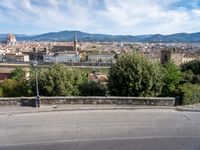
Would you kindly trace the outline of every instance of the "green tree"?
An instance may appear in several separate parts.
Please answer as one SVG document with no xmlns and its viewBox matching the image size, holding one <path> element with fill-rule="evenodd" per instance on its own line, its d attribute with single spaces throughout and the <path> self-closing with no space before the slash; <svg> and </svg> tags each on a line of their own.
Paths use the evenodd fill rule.
<svg viewBox="0 0 200 150">
<path fill-rule="evenodd" d="M 167 73 L 166 74 L 164 81 L 164 84 L 162 92 L 162 96 L 174 96 L 174 95 L 176 91 L 177 87 L 183 79 L 183 75 L 181 71 L 175 64 L 170 62 L 170 63 L 165 64 L 164 67 L 165 68 Z"/>
<path fill-rule="evenodd" d="M 15 97 L 24 96 L 28 96 L 32 95 L 32 93 L 29 82 L 25 79 L 25 72 L 22 68 L 18 67 L 17 68 L 13 70 L 10 74 L 10 79 L 9 79 L 2 81 L 0 85 L 1 89 L 1 96 L 6 97 Z"/>
<path fill-rule="evenodd" d="M 12 71 L 11 70 L 10 77 L 12 79 L 14 79 L 18 81 L 20 80 L 24 80 L 25 78 L 25 72 L 22 68 L 18 67 L 17 68 Z"/>
<path fill-rule="evenodd" d="M 38 80 L 39 82 L 39 87 L 40 95 L 49 96 L 66 96 L 79 95 L 79 85 L 86 80 L 86 75 L 82 73 L 78 70 L 75 70 L 68 68 L 61 64 L 55 64 L 50 67 L 51 68 L 45 69 L 40 69 L 39 72 Z M 32 83 L 33 91 L 35 91 L 35 77 L 33 73 L 31 81 Z"/>
<path fill-rule="evenodd" d="M 199 60 L 196 60 L 189 62 L 182 65 L 181 66 L 182 71 L 184 72 L 190 70 L 194 73 L 192 74 L 198 75 L 199 74 L 200 76 L 200 61 Z"/>
<path fill-rule="evenodd" d="M 134 53 L 125 54 L 118 58 L 116 62 L 111 68 L 109 74 L 108 88 L 110 93 L 110 95 L 121 96 L 157 96 L 161 94 L 162 86 L 163 88 L 163 77 L 164 79 L 165 72 L 163 68 L 159 63 L 152 61 L 141 55 L 136 52 L 132 52 Z"/>
</svg>

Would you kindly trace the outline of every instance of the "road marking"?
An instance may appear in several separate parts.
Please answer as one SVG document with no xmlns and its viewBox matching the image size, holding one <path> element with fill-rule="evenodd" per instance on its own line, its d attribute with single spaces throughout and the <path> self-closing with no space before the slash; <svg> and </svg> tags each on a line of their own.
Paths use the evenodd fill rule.
<svg viewBox="0 0 200 150">
<path fill-rule="evenodd" d="M 188 117 L 190 116 L 188 116 L 185 114 L 184 113 L 184 117 L 187 121 L 191 121 L 192 120 Z"/>
</svg>

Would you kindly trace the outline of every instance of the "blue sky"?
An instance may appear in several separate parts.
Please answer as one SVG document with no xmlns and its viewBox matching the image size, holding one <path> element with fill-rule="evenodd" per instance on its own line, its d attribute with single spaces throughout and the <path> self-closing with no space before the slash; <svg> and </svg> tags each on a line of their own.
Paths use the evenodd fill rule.
<svg viewBox="0 0 200 150">
<path fill-rule="evenodd" d="M 120 34 L 138 35 L 143 34 L 153 34 L 157 33 L 164 34 L 169 34 L 181 32 L 185 32 L 189 33 L 196 32 L 200 32 L 200 0 L 0 0 L 0 33 L 31 34 L 39 34 L 49 32 L 67 30 L 78 30 L 91 33 Z"/>
</svg>

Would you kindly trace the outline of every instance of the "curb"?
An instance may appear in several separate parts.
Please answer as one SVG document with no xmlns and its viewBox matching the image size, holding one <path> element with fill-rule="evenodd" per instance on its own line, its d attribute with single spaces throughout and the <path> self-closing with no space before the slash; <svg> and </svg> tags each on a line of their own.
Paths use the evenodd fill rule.
<svg viewBox="0 0 200 150">
<path fill-rule="evenodd" d="M 6 115 L 19 114 L 32 113 L 36 113 L 51 112 L 67 111 L 80 111 L 95 110 L 131 110 L 146 109 L 171 109 L 176 110 L 176 108 L 174 107 L 102 107 L 96 108 L 97 107 L 93 108 L 70 108 L 56 109 L 42 110 L 26 111 L 18 111 L 8 112 L 4 112 L 0 113 L 0 115 Z"/>
<path fill-rule="evenodd" d="M 181 111 L 192 112 L 200 112 L 200 109 L 196 109 L 186 108 L 176 108 L 177 111 Z"/>
<path fill-rule="evenodd" d="M 180 108 L 182 107 L 155 107 L 157 106 L 153 107 L 148 106 L 144 107 L 96 107 L 86 108 L 88 107 L 83 108 L 79 107 L 81 108 L 55 108 L 45 109 L 47 110 L 43 109 L 38 109 L 36 108 L 35 110 L 27 111 L 18 111 L 4 112 L 0 112 L 0 115 L 6 115 L 19 114 L 36 113 L 51 112 L 68 111 L 80 111 L 97 110 L 130 110 L 147 109 L 145 110 L 151 109 L 155 109 L 153 110 L 160 109 L 167 109 L 183 112 L 185 111 L 190 112 L 200 112 L 200 109 Z"/>
</svg>

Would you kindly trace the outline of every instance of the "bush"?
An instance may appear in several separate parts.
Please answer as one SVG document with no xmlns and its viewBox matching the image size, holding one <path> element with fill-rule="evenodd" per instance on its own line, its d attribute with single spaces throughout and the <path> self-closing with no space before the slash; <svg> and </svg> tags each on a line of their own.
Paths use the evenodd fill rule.
<svg viewBox="0 0 200 150">
<path fill-rule="evenodd" d="M 161 92 L 163 85 L 163 80 L 165 75 L 165 71 L 163 67 L 160 64 L 147 59 L 147 58 L 142 55 L 141 55 L 136 52 L 132 52 L 134 53 L 125 54 L 118 58 L 116 62 L 111 68 L 109 72 L 108 88 L 110 93 L 110 95 L 117 96 L 157 96 L 161 94 Z"/>
<path fill-rule="evenodd" d="M 193 74 L 191 70 L 184 72 L 184 81 L 183 79 L 184 83 L 200 84 L 200 74 L 197 75 Z"/>
<path fill-rule="evenodd" d="M 180 104 L 185 105 L 193 104 L 196 103 L 200 103 L 200 85 L 198 85 L 186 83 L 187 84 L 184 84 L 180 86 L 179 87 L 179 92 L 181 101 Z"/>
<path fill-rule="evenodd" d="M 80 94 L 83 96 L 105 96 L 106 94 L 106 87 L 105 85 L 101 85 L 98 83 L 94 81 L 87 81 L 80 85 L 79 90 L 80 88 Z"/>
<path fill-rule="evenodd" d="M 1 84 L 1 96 L 6 97 L 15 97 L 24 96 L 28 96 L 32 95 L 32 93 L 29 84 L 28 86 L 28 82 L 26 80 L 22 81 L 18 81 L 14 79 L 6 79 L 8 80 L 4 80 Z"/>
</svg>

